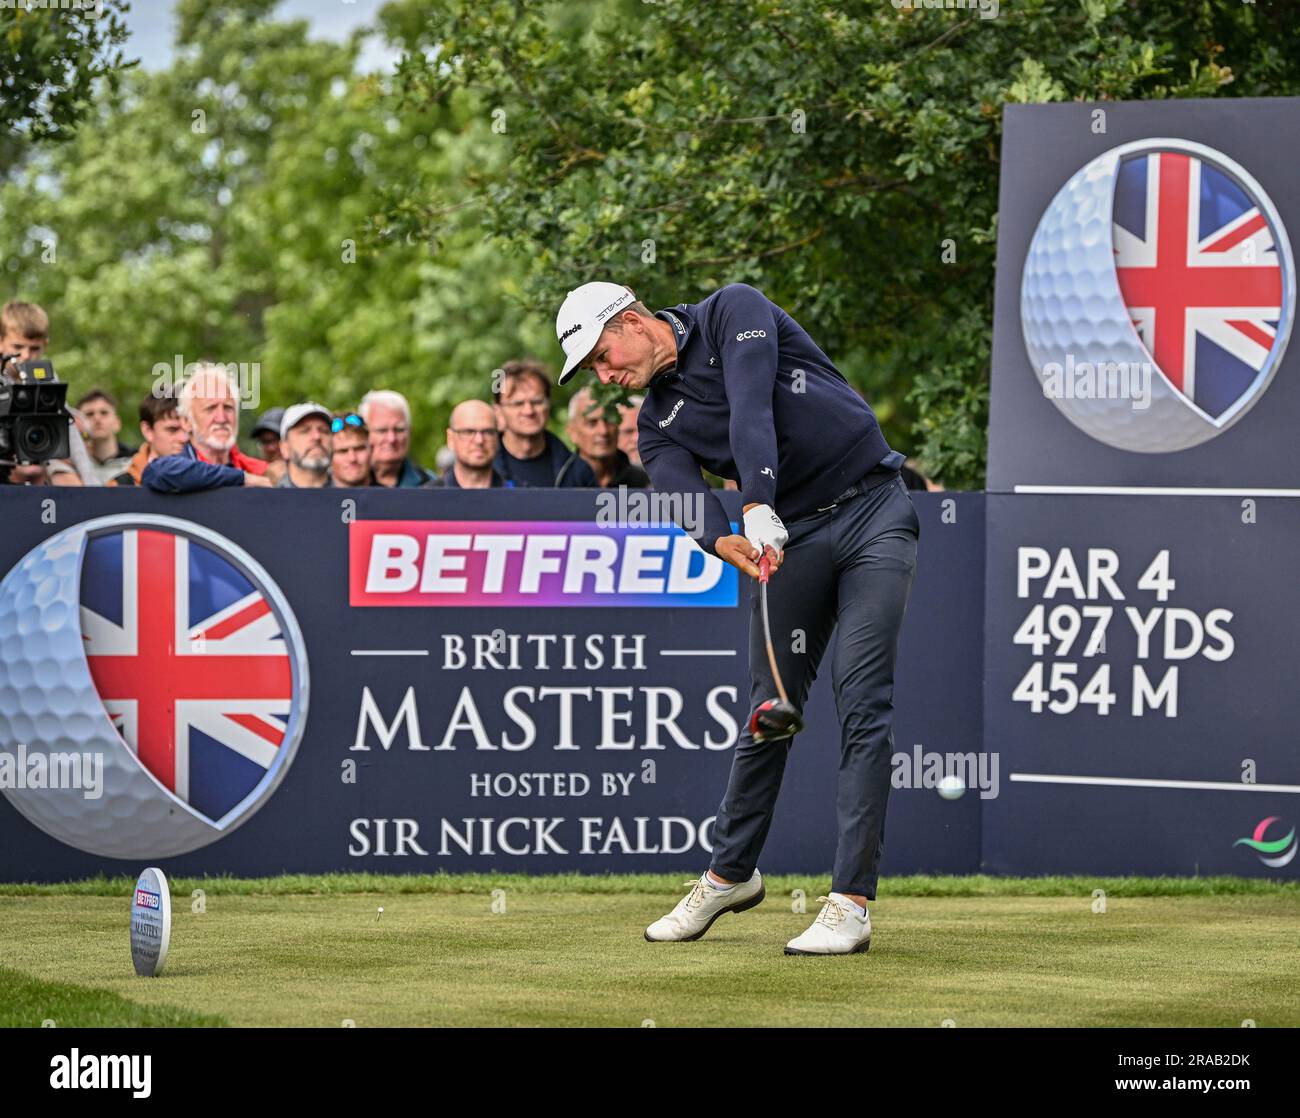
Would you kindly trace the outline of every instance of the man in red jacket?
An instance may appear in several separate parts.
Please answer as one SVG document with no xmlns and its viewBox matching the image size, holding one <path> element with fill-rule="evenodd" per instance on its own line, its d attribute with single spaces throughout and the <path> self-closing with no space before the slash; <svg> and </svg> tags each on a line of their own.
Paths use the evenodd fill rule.
<svg viewBox="0 0 1300 1118">
<path fill-rule="evenodd" d="M 271 483 L 264 476 L 268 463 L 245 455 L 237 447 L 239 395 L 225 368 L 216 364 L 200 364 L 188 378 L 178 393 L 178 411 L 190 441 L 178 454 L 158 458 L 148 464 L 142 476 L 143 485 L 159 491 L 178 493 L 231 485 L 270 487 Z"/>
</svg>

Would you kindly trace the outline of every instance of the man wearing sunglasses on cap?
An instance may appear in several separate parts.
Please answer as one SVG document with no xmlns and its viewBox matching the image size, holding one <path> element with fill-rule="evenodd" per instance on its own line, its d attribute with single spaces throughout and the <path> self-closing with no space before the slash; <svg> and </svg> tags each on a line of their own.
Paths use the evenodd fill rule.
<svg viewBox="0 0 1300 1118">
<path fill-rule="evenodd" d="M 368 428 L 363 418 L 354 412 L 333 415 L 331 426 L 333 441 L 331 473 L 334 487 L 367 487 L 377 485 L 371 464 L 370 437 Z"/>
</svg>

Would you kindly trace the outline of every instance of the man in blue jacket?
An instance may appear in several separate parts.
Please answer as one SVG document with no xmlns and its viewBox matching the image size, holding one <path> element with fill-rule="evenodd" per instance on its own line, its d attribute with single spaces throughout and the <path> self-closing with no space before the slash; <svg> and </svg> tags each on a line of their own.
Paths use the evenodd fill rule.
<svg viewBox="0 0 1300 1118">
<path fill-rule="evenodd" d="M 756 579 L 761 555 L 784 572 L 768 598 L 778 668 L 795 707 L 801 711 L 824 653 L 834 638 L 834 692 L 842 730 L 837 802 L 838 838 L 830 893 L 812 927 L 786 944 L 786 954 L 842 954 L 867 950 L 871 932 L 867 903 L 875 898 L 891 772 L 893 676 L 900 630 L 915 570 L 919 522 L 898 471 L 905 457 L 888 446 L 873 412 L 796 320 L 750 285 L 729 284 L 695 304 L 680 304 L 653 314 L 623 285 L 590 282 L 568 294 L 555 325 L 565 356 L 561 385 L 587 366 L 604 382 L 645 394 L 637 428 L 641 461 L 657 490 L 696 495 L 703 522 L 680 525 L 703 548 Z M 698 940 L 721 914 L 754 908 L 765 896 L 757 861 L 768 832 L 792 740 L 755 742 L 747 718 L 714 827 L 711 865 L 677 906 L 645 931 L 649 941 Z M 750 641 L 751 711 L 775 695 L 755 593 L 751 594 Z M 744 532 L 735 533 L 721 503 L 701 475 L 701 467 L 739 484 L 743 500 Z"/>
<path fill-rule="evenodd" d="M 177 410 L 189 440 L 176 454 L 155 458 L 143 469 L 142 486 L 164 493 L 186 493 L 226 486 L 268 487 L 271 483 L 263 476 L 268 466 L 266 462 L 243 455 L 237 444 L 240 398 L 238 388 L 223 365 L 205 363 L 197 366 L 177 392 Z"/>
<path fill-rule="evenodd" d="M 580 455 L 547 429 L 551 413 L 551 389 L 544 365 L 540 361 L 525 359 L 507 362 L 501 369 L 494 385 L 494 401 L 500 435 L 493 464 L 497 473 L 512 487 L 597 488 L 595 474 Z"/>
</svg>

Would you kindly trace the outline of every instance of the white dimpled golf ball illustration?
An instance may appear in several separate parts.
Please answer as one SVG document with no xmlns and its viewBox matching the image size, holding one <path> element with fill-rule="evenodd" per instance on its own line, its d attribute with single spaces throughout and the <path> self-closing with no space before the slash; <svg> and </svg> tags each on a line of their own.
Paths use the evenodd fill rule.
<svg viewBox="0 0 1300 1118">
<path fill-rule="evenodd" d="M 0 748 L 51 774 L 37 786 L 6 786 L 3 793 L 23 816 L 53 837 L 88 853 L 117 858 L 154 858 L 188 853 L 230 833 L 264 804 L 288 771 L 305 727 L 308 695 L 307 661 L 303 639 L 287 601 L 262 567 L 243 550 L 202 525 L 167 517 L 124 513 L 66 528 L 27 553 L 0 584 Z M 88 772 L 102 761 L 102 784 L 96 797 L 83 780 L 51 779 L 76 754 Z"/>
<path fill-rule="evenodd" d="M 1274 205 L 1256 181 L 1236 162 L 1206 146 L 1177 139 L 1155 138 L 1121 145 L 1095 158 L 1068 180 L 1042 215 L 1025 260 L 1020 299 L 1022 328 L 1030 364 L 1042 390 L 1074 425 L 1112 448 L 1145 453 L 1168 453 L 1199 445 L 1232 426 L 1259 400 L 1280 366 L 1294 317 L 1295 277 L 1291 246 Z"/>
</svg>

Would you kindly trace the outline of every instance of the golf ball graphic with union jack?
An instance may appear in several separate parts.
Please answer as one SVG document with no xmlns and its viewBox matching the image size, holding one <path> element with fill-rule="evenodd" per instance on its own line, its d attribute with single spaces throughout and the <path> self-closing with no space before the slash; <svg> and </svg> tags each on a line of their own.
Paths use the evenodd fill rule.
<svg viewBox="0 0 1300 1118">
<path fill-rule="evenodd" d="M 1071 422 L 1099 441 L 1124 450 L 1156 454 L 1187 449 L 1213 438 L 1239 420 L 1260 398 L 1279 368 L 1294 318 L 1295 276 L 1291 245 L 1274 205 L 1246 169 L 1205 145 L 1175 139 L 1148 139 L 1119 146 L 1094 159 L 1070 178 L 1042 215 L 1026 258 L 1021 287 L 1021 324 L 1031 366 L 1044 392 Z"/>
<path fill-rule="evenodd" d="M 239 547 L 203 526 L 168 517 L 128 514 L 100 518 L 65 529 L 30 551 L 0 584 L 0 748 L 44 761 L 48 776 L 41 781 L 7 782 L 3 792 L 22 815 L 50 835 L 85 852 L 119 858 L 154 858 L 191 852 L 233 831 L 265 803 L 288 771 L 306 723 L 309 671 L 302 636 L 286 599 L 261 566 Z M 59 756 L 102 760 L 102 785 L 97 796 L 52 778 Z"/>
</svg>

